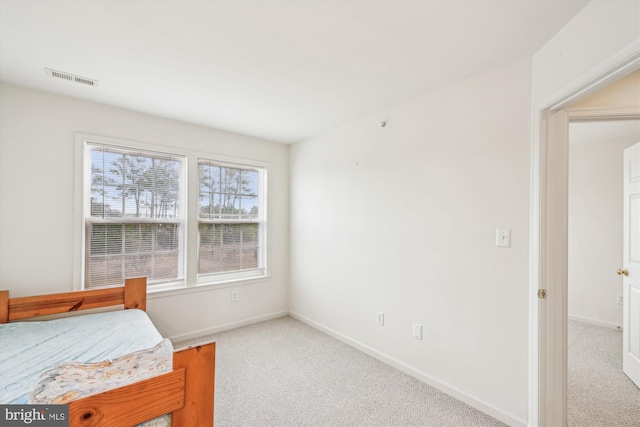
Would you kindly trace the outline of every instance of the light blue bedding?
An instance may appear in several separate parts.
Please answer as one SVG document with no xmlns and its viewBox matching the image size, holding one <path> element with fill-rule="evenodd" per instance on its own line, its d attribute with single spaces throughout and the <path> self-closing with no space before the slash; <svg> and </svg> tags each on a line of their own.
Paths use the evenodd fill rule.
<svg viewBox="0 0 640 427">
<path fill-rule="evenodd" d="M 17 322 L 0 325 L 0 404 L 21 404 L 28 403 L 30 391 L 36 387 L 40 374 L 47 369 L 64 362 L 95 362 L 109 360 L 120 357 L 132 352 L 152 348 L 164 340 L 145 312 L 137 309 L 117 311 L 84 315 L 55 320 L 32 322 Z"/>
</svg>

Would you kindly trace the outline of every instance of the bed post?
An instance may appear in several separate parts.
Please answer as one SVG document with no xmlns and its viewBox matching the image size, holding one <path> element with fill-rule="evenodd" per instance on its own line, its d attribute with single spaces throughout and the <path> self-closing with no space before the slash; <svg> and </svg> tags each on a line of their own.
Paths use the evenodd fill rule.
<svg viewBox="0 0 640 427">
<path fill-rule="evenodd" d="M 0 324 L 8 323 L 9 315 L 9 290 L 2 290 L 0 293 Z"/>
<path fill-rule="evenodd" d="M 209 342 L 189 348 L 175 350 L 173 356 L 173 369 L 186 368 L 185 394 L 184 407 L 172 413 L 172 427 L 190 427 L 194 426 L 205 427 L 212 427 L 214 423 L 215 364 L 216 342 Z"/>
<path fill-rule="evenodd" d="M 124 309 L 131 309 L 135 308 L 146 311 L 146 301 L 147 277 L 141 277 L 139 278 L 133 278 L 125 279 L 124 302 Z"/>
</svg>

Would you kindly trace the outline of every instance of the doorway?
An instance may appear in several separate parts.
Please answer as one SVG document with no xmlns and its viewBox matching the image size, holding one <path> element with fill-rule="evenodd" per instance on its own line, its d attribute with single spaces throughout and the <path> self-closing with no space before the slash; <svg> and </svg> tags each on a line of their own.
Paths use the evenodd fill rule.
<svg viewBox="0 0 640 427">
<path fill-rule="evenodd" d="M 569 123 L 568 273 L 568 359 L 567 424 L 571 426 L 583 426 L 634 425 L 640 417 L 640 390 L 622 373 L 622 279 L 616 272 L 623 260 L 623 150 L 640 140 L 640 120 L 602 121 L 582 121 Z"/>
<path fill-rule="evenodd" d="M 590 108 L 578 110 L 564 110 L 567 106 L 640 68 L 640 49 L 630 49 L 620 53 L 607 62 L 603 63 L 588 76 L 584 76 L 574 83 L 575 89 L 561 94 L 556 100 L 537 112 L 534 123 L 539 132 L 534 136 L 532 156 L 531 266 L 530 333 L 531 340 L 530 379 L 530 426 L 567 426 L 567 307 L 568 291 L 567 287 L 568 253 L 568 130 L 570 121 L 583 120 L 640 119 L 640 107 Z"/>
</svg>

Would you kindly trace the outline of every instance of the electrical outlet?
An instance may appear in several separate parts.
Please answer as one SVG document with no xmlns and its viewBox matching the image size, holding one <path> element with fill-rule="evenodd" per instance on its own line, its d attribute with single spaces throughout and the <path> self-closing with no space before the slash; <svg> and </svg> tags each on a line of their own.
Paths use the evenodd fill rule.
<svg viewBox="0 0 640 427">
<path fill-rule="evenodd" d="M 616 303 L 622 305 L 624 303 L 624 299 L 623 294 L 617 294 L 616 301 Z"/>
<path fill-rule="evenodd" d="M 231 293 L 231 301 L 233 302 L 237 302 L 238 300 L 238 291 L 236 290 L 232 290 Z"/>
<path fill-rule="evenodd" d="M 418 340 L 422 340 L 422 325 L 414 322 L 413 325 L 413 338 Z"/>
<path fill-rule="evenodd" d="M 377 311 L 376 314 L 376 323 L 381 326 L 384 326 L 384 312 L 380 311 Z"/>
</svg>

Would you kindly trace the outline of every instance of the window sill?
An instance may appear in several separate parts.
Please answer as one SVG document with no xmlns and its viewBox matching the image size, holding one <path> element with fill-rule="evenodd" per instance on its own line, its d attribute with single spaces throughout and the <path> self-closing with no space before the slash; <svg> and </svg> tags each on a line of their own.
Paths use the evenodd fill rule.
<svg viewBox="0 0 640 427">
<path fill-rule="evenodd" d="M 151 300 L 179 295 L 201 292 L 213 291 L 219 289 L 241 286 L 250 285 L 259 283 L 269 281 L 271 277 L 270 275 L 265 275 L 254 277 L 237 279 L 192 285 L 184 287 L 178 287 L 159 289 L 151 289 L 147 291 L 147 299 Z"/>
</svg>

